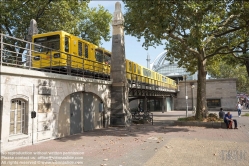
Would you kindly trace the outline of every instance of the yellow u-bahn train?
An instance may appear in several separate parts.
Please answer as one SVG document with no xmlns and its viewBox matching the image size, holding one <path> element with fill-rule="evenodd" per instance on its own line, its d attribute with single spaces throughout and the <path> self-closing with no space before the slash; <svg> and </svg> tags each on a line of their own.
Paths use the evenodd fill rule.
<svg viewBox="0 0 249 166">
<path fill-rule="evenodd" d="M 62 71 L 67 71 L 69 67 L 72 73 L 81 73 L 85 76 L 93 75 L 97 75 L 103 78 L 110 78 L 111 56 L 111 52 L 108 51 L 80 38 L 63 31 L 55 31 L 46 33 L 33 35 L 32 41 L 33 40 L 32 67 L 37 69 L 44 70 Z M 177 89 L 175 81 L 154 71 L 144 67 L 136 63 L 126 59 L 126 70 L 127 78 L 129 82 L 136 82 L 151 85 L 155 85 L 159 87 L 166 87 L 172 89 Z"/>
</svg>

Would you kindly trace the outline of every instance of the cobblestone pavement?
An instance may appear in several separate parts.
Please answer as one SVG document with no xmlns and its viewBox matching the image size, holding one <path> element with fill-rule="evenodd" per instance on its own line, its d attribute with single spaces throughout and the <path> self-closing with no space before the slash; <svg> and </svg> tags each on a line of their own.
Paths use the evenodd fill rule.
<svg viewBox="0 0 249 166">
<path fill-rule="evenodd" d="M 27 158 L 19 159 L 5 159 L 0 162 L 6 161 L 9 164 L 2 163 L 2 165 L 16 165 L 21 165 L 20 163 L 25 161 L 30 162 L 22 165 L 56 165 L 72 165 L 99 166 L 103 165 L 112 166 L 152 166 L 173 165 L 171 166 L 186 165 L 213 165 L 248 165 L 249 161 L 249 117 L 237 117 L 235 112 L 231 112 L 237 120 L 239 129 L 216 129 L 200 127 L 193 127 L 171 126 L 172 122 L 178 118 L 185 115 L 185 111 L 171 111 L 173 112 L 162 113 L 158 112 L 154 114 L 154 125 L 149 124 L 139 125 L 134 125 L 124 128 L 118 128 L 112 127 L 105 129 L 100 129 L 93 131 L 67 137 L 60 139 L 47 141 L 30 146 L 23 147 L 6 153 L 1 155 L 7 157 L 11 157 L 10 153 Z M 23 153 L 30 153 L 28 156 Z M 66 160 L 59 157 L 66 157 Z M 56 164 L 60 162 L 62 164 Z"/>
</svg>

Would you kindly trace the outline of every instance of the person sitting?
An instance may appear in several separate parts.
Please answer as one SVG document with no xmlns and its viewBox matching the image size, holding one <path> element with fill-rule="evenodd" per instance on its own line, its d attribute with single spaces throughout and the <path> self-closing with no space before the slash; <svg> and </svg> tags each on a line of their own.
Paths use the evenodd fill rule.
<svg viewBox="0 0 249 166">
<path fill-rule="evenodd" d="M 220 119 L 224 119 L 225 115 L 225 111 L 224 113 L 223 108 L 220 108 L 219 117 Z"/>
<path fill-rule="evenodd" d="M 224 121 L 226 124 L 227 128 L 229 128 L 229 125 L 233 125 L 231 124 L 233 121 L 235 126 L 234 129 L 238 129 L 237 126 L 237 120 L 236 119 L 232 119 L 232 114 L 229 113 L 231 112 L 227 112 L 227 114 L 225 114 Z M 232 126 L 231 127 L 232 129 Z"/>
</svg>

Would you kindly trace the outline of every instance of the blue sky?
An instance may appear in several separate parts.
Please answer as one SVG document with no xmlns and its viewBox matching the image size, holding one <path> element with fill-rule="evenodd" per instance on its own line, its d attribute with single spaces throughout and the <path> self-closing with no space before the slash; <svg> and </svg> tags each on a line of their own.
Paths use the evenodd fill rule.
<svg viewBox="0 0 249 166">
<path fill-rule="evenodd" d="M 151 64 L 156 57 L 158 55 L 164 51 L 164 46 L 157 46 L 156 48 L 152 47 L 151 47 L 147 50 L 146 51 L 144 47 L 142 47 L 143 42 L 142 38 L 140 42 L 138 42 L 136 37 L 133 37 L 129 35 L 125 35 L 125 45 L 126 59 L 128 59 L 146 67 L 147 67 L 147 63 L 146 58 L 147 60 L 147 54 L 150 54 Z M 102 0 L 104 1 L 94 1 L 96 0 L 89 2 L 89 7 L 98 7 L 98 5 L 102 5 L 103 6 L 112 14 L 114 13 L 115 8 L 115 4 L 117 1 L 111 1 L 113 0 L 108 1 Z M 102 41 L 102 47 L 103 47 L 108 50 L 111 51 L 112 43 L 111 41 L 108 42 Z M 121 4 L 123 14 L 124 12 L 124 5 L 122 1 L 119 1 Z"/>
</svg>

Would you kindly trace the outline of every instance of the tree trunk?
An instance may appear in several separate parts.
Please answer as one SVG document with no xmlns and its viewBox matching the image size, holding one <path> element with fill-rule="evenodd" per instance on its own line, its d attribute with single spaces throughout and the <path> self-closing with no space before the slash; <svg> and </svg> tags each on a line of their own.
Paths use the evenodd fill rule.
<svg viewBox="0 0 249 166">
<path fill-rule="evenodd" d="M 245 60 L 245 64 L 248 76 L 249 78 L 249 60 Z"/>
<path fill-rule="evenodd" d="M 198 73 L 197 90 L 197 106 L 195 118 L 199 120 L 203 119 L 202 118 L 207 116 L 208 112 L 207 108 L 206 95 L 206 73 L 207 75 L 206 68 L 206 60 L 201 60 L 203 59 L 198 58 Z"/>
</svg>

